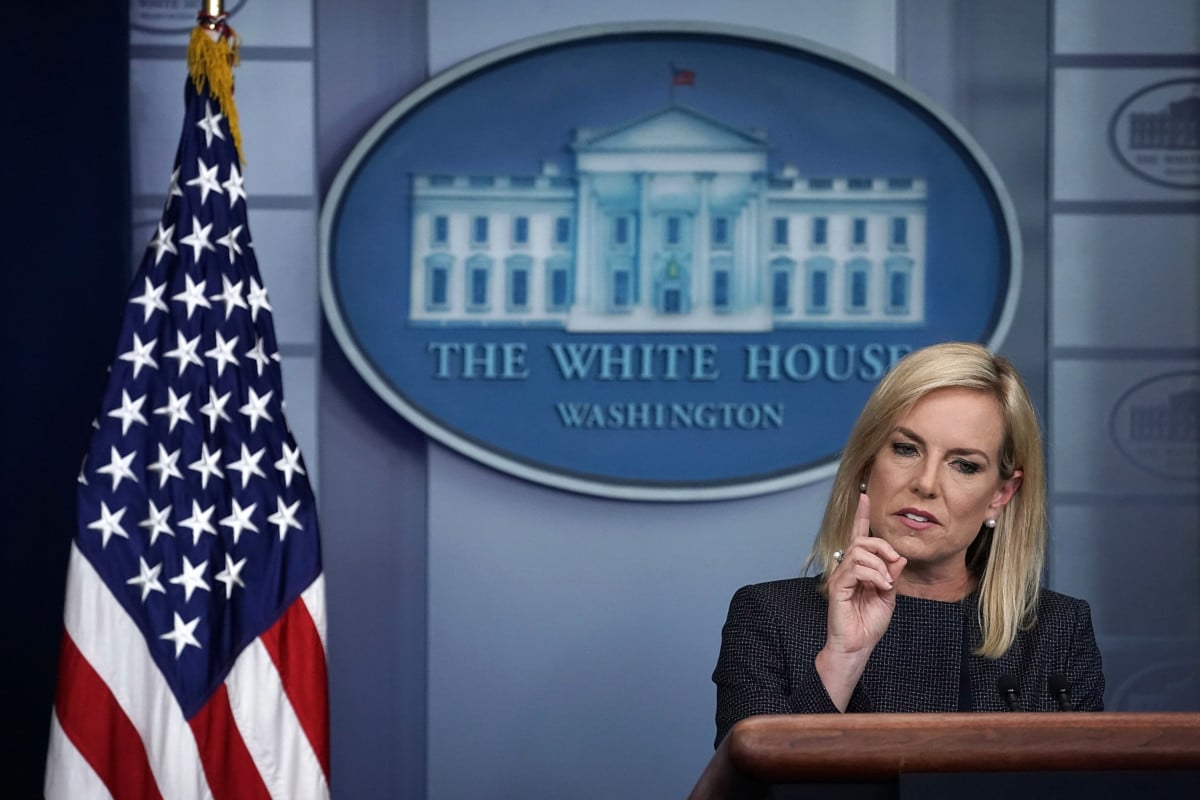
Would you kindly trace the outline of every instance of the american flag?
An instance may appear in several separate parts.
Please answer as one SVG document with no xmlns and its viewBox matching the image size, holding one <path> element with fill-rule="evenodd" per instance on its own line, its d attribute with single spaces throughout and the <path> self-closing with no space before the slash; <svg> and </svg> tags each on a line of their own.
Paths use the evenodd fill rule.
<svg viewBox="0 0 1200 800">
<path fill-rule="evenodd" d="M 71 548 L 58 679 L 45 784 L 47 798 L 318 798 L 330 795 L 323 581 L 314 498 L 298 447 L 285 422 L 280 367 L 270 303 L 254 256 L 239 158 L 230 124 L 233 98 L 214 95 L 214 80 L 187 81 L 186 112 L 165 209 L 131 286 L 116 355 L 79 480 L 76 535 Z"/>
<path fill-rule="evenodd" d="M 672 63 L 671 67 L 672 79 L 672 86 L 693 86 L 695 82 L 695 72 L 691 69 L 675 67 Z"/>
</svg>

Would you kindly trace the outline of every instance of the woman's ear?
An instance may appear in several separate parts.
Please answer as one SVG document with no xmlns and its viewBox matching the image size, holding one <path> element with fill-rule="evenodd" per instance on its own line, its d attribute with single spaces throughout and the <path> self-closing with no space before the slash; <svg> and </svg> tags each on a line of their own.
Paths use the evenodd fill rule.
<svg viewBox="0 0 1200 800">
<path fill-rule="evenodd" d="M 993 511 L 998 512 L 1011 501 L 1019 489 L 1023 476 L 1023 470 L 1014 470 L 1012 477 L 1002 481 L 1000 485 L 997 489 L 989 506 Z"/>
</svg>

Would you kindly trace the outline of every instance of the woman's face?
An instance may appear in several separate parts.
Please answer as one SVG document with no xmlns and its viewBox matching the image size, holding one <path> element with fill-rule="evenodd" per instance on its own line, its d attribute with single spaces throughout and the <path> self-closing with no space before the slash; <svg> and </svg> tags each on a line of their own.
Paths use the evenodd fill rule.
<svg viewBox="0 0 1200 800">
<path fill-rule="evenodd" d="M 1006 430 L 999 402 L 988 392 L 962 388 L 946 388 L 929 393 L 895 424 L 884 446 L 875 454 L 867 481 L 870 504 L 870 532 L 888 541 L 910 563 L 905 571 L 916 568 L 955 572 L 966 567 L 965 553 L 986 518 L 997 517 L 1020 485 L 1021 471 L 1005 481 L 999 474 L 1000 451 Z"/>
</svg>

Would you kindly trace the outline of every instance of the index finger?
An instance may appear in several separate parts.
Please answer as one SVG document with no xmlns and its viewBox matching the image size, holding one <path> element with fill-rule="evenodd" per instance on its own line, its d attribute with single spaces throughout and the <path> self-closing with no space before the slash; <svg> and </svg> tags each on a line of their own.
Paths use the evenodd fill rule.
<svg viewBox="0 0 1200 800">
<path fill-rule="evenodd" d="M 851 539 L 866 538 L 870 536 L 869 526 L 870 524 L 870 502 L 867 493 L 860 493 L 854 519 Z"/>
</svg>

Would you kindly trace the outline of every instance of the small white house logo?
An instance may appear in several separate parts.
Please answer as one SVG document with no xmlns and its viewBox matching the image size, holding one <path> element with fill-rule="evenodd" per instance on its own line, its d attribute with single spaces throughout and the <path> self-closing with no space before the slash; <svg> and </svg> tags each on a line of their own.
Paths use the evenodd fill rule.
<svg viewBox="0 0 1200 800">
<path fill-rule="evenodd" d="M 1200 79 L 1190 78 L 1166 81 L 1147 86 L 1126 99 L 1117 109 L 1110 122 L 1109 139 L 1112 150 L 1122 164 L 1143 179 L 1161 186 L 1191 189 L 1200 188 Z"/>
<path fill-rule="evenodd" d="M 135 29 L 155 33 L 188 33 L 196 26 L 197 13 L 201 10 L 202 0 L 133 0 L 130 7 L 130 25 Z M 225 3 L 225 13 L 232 18 L 249 0 L 231 0 Z"/>
<path fill-rule="evenodd" d="M 1129 389 L 1116 403 L 1110 417 L 1110 432 L 1115 442 L 1131 461 L 1151 473 L 1168 478 L 1186 480 L 1200 480 L 1200 371 L 1168 373 L 1148 379 Z"/>
<path fill-rule="evenodd" d="M 951 339 L 997 344 L 1011 322 L 1019 287 L 1020 250 L 1011 205 L 987 159 L 956 124 L 884 72 L 813 45 L 759 31 L 679 23 L 588 27 L 562 31 L 490 52 L 439 75 L 398 104 L 364 136 L 338 174 L 322 212 L 322 301 L 332 329 L 356 369 L 389 403 L 426 434 L 485 464 L 561 489 L 628 499 L 687 500 L 739 497 L 787 488 L 831 473 L 857 411 L 888 367 L 923 344 Z"/>
<path fill-rule="evenodd" d="M 1152 664 L 1136 672 L 1113 690 L 1113 710 L 1138 712 L 1173 711 L 1200 707 L 1200 658 L 1182 658 Z"/>
</svg>

